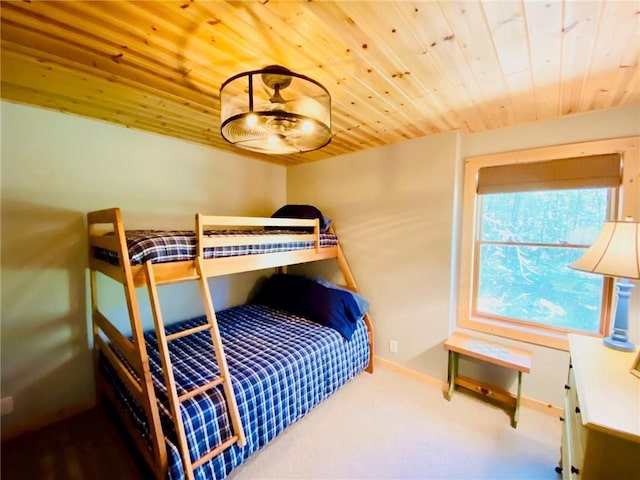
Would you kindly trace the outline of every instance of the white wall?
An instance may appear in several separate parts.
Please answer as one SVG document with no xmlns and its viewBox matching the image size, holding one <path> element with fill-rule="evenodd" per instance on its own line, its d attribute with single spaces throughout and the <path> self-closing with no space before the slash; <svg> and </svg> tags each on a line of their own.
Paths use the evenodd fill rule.
<svg viewBox="0 0 640 480">
<path fill-rule="evenodd" d="M 446 359 L 442 345 L 448 335 L 452 304 L 451 293 L 451 260 L 454 241 L 454 215 L 456 167 L 458 133 L 436 135 L 314 163 L 289 168 L 287 175 L 288 203 L 313 203 L 332 219 L 347 259 L 362 293 L 371 301 L 370 314 L 375 327 L 377 355 L 437 378 L 446 379 Z M 398 342 L 398 354 L 388 353 L 388 342 L 392 339 Z M 336 270 L 330 271 L 328 265 L 323 273 L 340 276 Z"/>
<path fill-rule="evenodd" d="M 193 228 L 195 212 L 225 215 L 269 215 L 286 201 L 286 171 L 284 167 L 253 160 L 178 140 L 50 111 L 1 102 L 2 242 L 1 343 L 2 366 L 1 395 L 14 397 L 15 412 L 2 417 L 2 436 L 37 425 L 88 405 L 93 401 L 94 387 L 88 307 L 86 216 L 88 211 L 112 207 L 121 207 L 126 228 Z M 166 302 L 168 319 L 201 314 L 202 308 L 196 285 L 190 285 L 163 292 L 171 301 Z M 213 290 L 217 309 L 242 302 L 256 275 L 241 275 L 218 280 Z M 101 300 L 107 313 L 119 316 L 121 324 L 126 318 L 121 287 L 107 278 L 101 282 Z M 146 291 L 137 289 L 144 309 Z M 142 314 L 149 320 L 150 312 L 146 309 Z"/>
<path fill-rule="evenodd" d="M 640 134 L 640 106 L 636 105 L 567 116 L 558 119 L 536 122 L 519 126 L 492 130 L 484 132 L 464 135 L 462 145 L 462 156 L 466 157 L 561 144 L 575 143 L 601 139 L 623 137 L 636 135 Z"/>
<path fill-rule="evenodd" d="M 460 220 L 461 160 L 468 156 L 640 134 L 640 109 L 634 106 L 572 116 L 555 120 L 467 135 L 438 135 L 304 165 L 289 168 L 287 174 L 288 203 L 312 203 L 334 218 L 338 233 L 355 276 L 363 292 L 371 301 L 371 315 L 376 331 L 376 355 L 439 379 L 446 379 L 446 355 L 442 343 L 455 323 L 455 313 L 448 308 L 456 302 Z M 523 380 L 523 395 L 556 406 L 562 406 L 568 363 L 567 352 L 500 339 L 500 341 L 532 350 L 534 355 L 532 372 Z M 461 372 L 514 390 L 515 374 L 474 362 L 461 361 Z M 388 339 L 398 340 L 399 354 L 388 353 Z M 640 316 L 636 294 L 631 315 L 637 323 Z M 637 338 L 637 327 L 631 333 Z"/>
</svg>

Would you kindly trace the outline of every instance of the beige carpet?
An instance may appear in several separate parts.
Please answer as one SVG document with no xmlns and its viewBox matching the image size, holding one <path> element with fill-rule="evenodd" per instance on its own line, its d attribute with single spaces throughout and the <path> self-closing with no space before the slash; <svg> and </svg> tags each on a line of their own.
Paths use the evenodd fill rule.
<svg viewBox="0 0 640 480">
<path fill-rule="evenodd" d="M 509 415 L 506 411 L 463 392 L 456 392 L 451 402 L 446 401 L 438 388 L 379 364 L 374 375 L 363 373 L 354 379 L 247 461 L 230 475 L 229 480 L 269 479 L 558 479 L 554 469 L 558 462 L 561 433 L 561 424 L 558 419 L 527 409 L 522 409 L 517 429 L 511 428 Z"/>
</svg>

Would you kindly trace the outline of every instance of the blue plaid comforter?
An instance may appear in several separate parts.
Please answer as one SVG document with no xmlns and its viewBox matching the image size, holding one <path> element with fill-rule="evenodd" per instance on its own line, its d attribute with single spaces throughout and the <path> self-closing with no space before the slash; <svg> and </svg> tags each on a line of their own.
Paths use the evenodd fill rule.
<svg viewBox="0 0 640 480">
<path fill-rule="evenodd" d="M 222 479 L 251 455 L 365 368 L 369 357 L 367 328 L 361 320 L 351 341 L 347 341 L 336 331 L 295 316 L 260 305 L 244 305 L 216 313 L 247 443 L 243 448 L 234 445 L 195 471 L 195 478 L 201 480 Z M 193 462 L 232 434 L 221 385 L 183 403 L 181 407 Z M 201 332 L 169 343 L 179 395 L 217 377 L 219 371 L 212 351 L 209 332 Z M 168 447 L 169 461 L 169 476 L 171 480 L 183 479 L 182 463 L 175 441 L 174 428 L 170 418 L 167 396 L 154 332 L 148 332 L 145 337 Z M 111 380 L 145 438 L 149 438 L 147 423 L 143 411 L 131 398 L 107 362 L 102 360 L 101 369 Z M 204 316 L 166 328 L 171 332 L 204 323 Z"/>
<path fill-rule="evenodd" d="M 155 263 L 161 263 L 191 260 L 195 258 L 197 246 L 197 238 L 193 231 L 130 230 L 129 230 L 125 232 L 131 265 L 142 264 L 149 260 Z M 300 234 L 300 231 L 282 230 L 221 230 L 204 232 L 208 236 L 232 236 L 238 240 L 238 245 L 204 248 L 204 259 L 222 257 L 281 252 L 314 248 L 316 244 L 312 241 L 284 242 L 259 245 L 242 245 L 242 241 L 257 235 L 294 234 Z M 117 253 L 97 247 L 95 253 L 96 257 L 116 265 L 118 264 Z M 334 246 L 338 244 L 337 235 L 329 233 L 320 234 L 320 247 Z"/>
</svg>

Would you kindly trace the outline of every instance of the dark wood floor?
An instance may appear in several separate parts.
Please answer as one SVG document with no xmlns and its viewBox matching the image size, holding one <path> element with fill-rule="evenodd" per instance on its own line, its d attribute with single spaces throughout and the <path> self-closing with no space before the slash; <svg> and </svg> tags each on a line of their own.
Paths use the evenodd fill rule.
<svg viewBox="0 0 640 480">
<path fill-rule="evenodd" d="M 112 413 L 100 406 L 91 410 L 1 444 L 1 480 L 139 480 L 152 478 L 142 458 L 135 454 L 133 444 L 126 438 Z"/>
</svg>

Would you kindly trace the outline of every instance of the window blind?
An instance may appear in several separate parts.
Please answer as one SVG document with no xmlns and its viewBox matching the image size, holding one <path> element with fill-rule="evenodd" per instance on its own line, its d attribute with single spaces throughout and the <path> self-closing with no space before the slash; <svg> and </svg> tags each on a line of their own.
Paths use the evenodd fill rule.
<svg viewBox="0 0 640 480">
<path fill-rule="evenodd" d="M 622 180 L 622 158 L 619 153 L 568 158 L 536 162 L 493 166 L 480 168 L 477 177 L 477 193 L 481 194 L 544 190 L 552 190 L 578 188 L 591 188 L 616 187 L 620 185 Z"/>
</svg>

